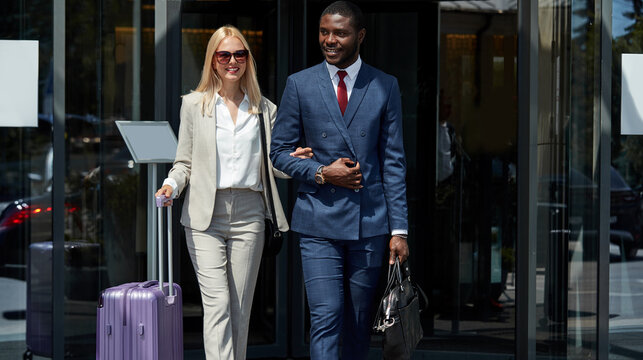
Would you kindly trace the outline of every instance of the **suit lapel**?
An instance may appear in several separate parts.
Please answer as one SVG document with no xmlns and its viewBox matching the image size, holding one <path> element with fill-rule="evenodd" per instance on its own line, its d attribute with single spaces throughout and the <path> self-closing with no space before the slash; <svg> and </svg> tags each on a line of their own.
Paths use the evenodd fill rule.
<svg viewBox="0 0 643 360">
<path fill-rule="evenodd" d="M 216 143 L 216 94 L 215 96 L 207 107 L 201 117 L 205 131 L 204 132 L 206 144 L 207 153 L 205 155 L 213 166 L 209 167 L 212 171 L 211 175 L 216 180 L 216 150 L 217 152 Z M 199 133 L 194 135 L 199 136 Z"/>
<path fill-rule="evenodd" d="M 343 118 L 340 110 L 335 92 L 329 75 L 327 67 L 325 62 L 322 62 L 319 66 L 318 70 L 319 79 L 318 83 L 322 97 L 333 122 L 347 145 L 353 156 L 356 158 L 356 153 L 349 135 L 346 123 Z M 350 108 L 350 100 L 348 106 Z"/>
<path fill-rule="evenodd" d="M 361 67 L 351 93 L 350 98 L 345 111 L 344 117 L 344 121 L 347 127 L 349 127 L 362 101 L 370 83 L 371 78 L 371 74 L 367 65 L 363 61 Z"/>
</svg>

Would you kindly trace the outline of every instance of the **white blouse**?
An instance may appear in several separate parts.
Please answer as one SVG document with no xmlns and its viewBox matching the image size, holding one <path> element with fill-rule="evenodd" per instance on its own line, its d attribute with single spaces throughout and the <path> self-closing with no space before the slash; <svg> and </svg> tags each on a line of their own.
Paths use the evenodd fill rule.
<svg viewBox="0 0 643 360">
<path fill-rule="evenodd" d="M 258 191 L 263 191 L 260 172 L 262 159 L 259 120 L 257 115 L 249 113 L 249 98 L 245 96 L 238 108 L 236 125 L 232 120 L 231 114 L 221 96 L 215 93 L 216 131 L 216 157 L 217 189 L 236 188 L 243 188 Z M 173 179 L 167 177 L 162 184 L 172 186 L 174 195 L 176 196 L 177 185 Z"/>
<path fill-rule="evenodd" d="M 261 192 L 262 186 L 260 173 L 261 163 L 261 147 L 258 115 L 249 113 L 249 100 L 246 94 L 240 104 L 238 110 L 236 124 L 232 120 L 230 113 L 222 97 L 217 94 L 215 98 L 216 123 L 217 189 L 236 188 L 245 188 Z"/>
</svg>

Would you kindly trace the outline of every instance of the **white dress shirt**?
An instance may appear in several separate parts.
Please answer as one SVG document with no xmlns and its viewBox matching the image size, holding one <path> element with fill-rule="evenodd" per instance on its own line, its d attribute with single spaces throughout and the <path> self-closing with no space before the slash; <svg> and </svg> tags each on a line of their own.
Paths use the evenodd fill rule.
<svg viewBox="0 0 643 360">
<path fill-rule="evenodd" d="M 259 125 L 258 115 L 249 113 L 249 100 L 246 94 L 238 107 L 236 125 L 233 121 L 229 110 L 221 96 L 215 93 L 216 131 L 216 159 L 217 189 L 236 188 L 250 189 L 256 191 L 263 191 L 260 172 L 262 158 Z M 166 178 L 163 184 L 172 186 L 174 196 L 176 196 L 177 184 L 172 178 Z"/>
<path fill-rule="evenodd" d="M 337 71 L 343 70 L 347 72 L 347 74 L 344 78 L 344 82 L 346 86 L 347 94 L 347 100 L 350 100 L 351 93 L 353 88 L 360 69 L 362 64 L 361 57 L 358 56 L 358 59 L 352 64 L 345 69 L 341 69 L 333 65 L 326 63 L 332 83 L 334 88 L 335 94 L 337 97 L 337 89 L 339 81 L 339 75 L 337 75 Z"/>
</svg>

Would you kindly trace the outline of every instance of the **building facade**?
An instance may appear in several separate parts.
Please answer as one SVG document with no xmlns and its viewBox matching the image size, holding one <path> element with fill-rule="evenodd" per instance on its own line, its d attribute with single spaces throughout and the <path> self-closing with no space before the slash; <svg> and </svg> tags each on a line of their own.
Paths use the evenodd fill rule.
<svg viewBox="0 0 643 360">
<path fill-rule="evenodd" d="M 430 302 L 422 315 L 424 335 L 413 358 L 422 359 L 643 359 L 643 257 L 641 240 L 643 209 L 643 141 L 638 135 L 621 135 L 621 105 L 635 85 L 622 79 L 622 55 L 643 53 L 643 3 L 639 0 L 554 0 L 418 1 L 366 0 L 357 2 L 365 13 L 367 31 L 361 54 L 363 61 L 397 77 L 401 89 L 408 184 L 410 265 L 415 280 L 427 294 Z M 263 94 L 278 104 L 288 75 L 323 61 L 317 43 L 318 19 L 328 0 L 101 0 L 8 0 L 0 8 L 0 40 L 35 40 L 39 41 L 38 126 L 33 128 L 3 127 L 0 119 L 0 348 L 0 359 L 17 359 L 29 349 L 38 357 L 91 359 L 95 357 L 97 301 L 101 290 L 121 283 L 155 278 L 157 263 L 151 220 L 155 214 L 148 197 L 170 168 L 159 164 L 157 173 L 133 160 L 114 121 L 167 121 L 178 134 L 180 97 L 197 87 L 208 38 L 220 25 L 231 24 L 241 29 L 253 49 Z M 248 358 L 300 358 L 308 356 L 309 321 L 296 237 L 290 232 L 279 256 L 263 259 L 252 312 Z M 184 340 L 186 359 L 203 359 L 200 293 L 175 210 L 173 220 L 174 275 L 183 288 Z M 293 181 L 278 184 L 286 210 L 291 208 L 297 195 Z M 371 358 L 381 358 L 379 336 L 372 336 Z"/>
</svg>

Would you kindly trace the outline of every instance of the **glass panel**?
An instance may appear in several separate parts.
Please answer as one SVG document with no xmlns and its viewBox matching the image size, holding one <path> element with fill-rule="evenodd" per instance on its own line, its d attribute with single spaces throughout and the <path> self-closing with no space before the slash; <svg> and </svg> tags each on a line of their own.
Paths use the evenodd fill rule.
<svg viewBox="0 0 643 360">
<path fill-rule="evenodd" d="M 146 212 L 145 207 L 147 190 L 146 173 L 132 159 L 115 125 L 114 120 L 151 120 L 153 115 L 153 74 L 154 64 L 153 1 L 110 0 L 97 3 L 67 3 L 66 26 L 66 152 L 65 199 L 67 210 L 65 221 L 65 353 L 71 356 L 86 357 L 95 356 L 96 307 L 100 291 L 117 284 L 146 280 Z"/>
<path fill-rule="evenodd" d="M 612 49 L 613 55 L 612 90 L 612 129 L 610 241 L 610 321 L 609 325 L 610 337 L 610 359 L 643 359 L 643 345 L 639 340 L 643 334 L 643 308 L 638 305 L 643 303 L 643 271 L 640 260 L 641 237 L 643 208 L 642 198 L 643 182 L 643 141 L 639 135 L 621 135 L 621 108 L 622 100 L 631 95 L 628 84 L 622 78 L 621 60 L 623 54 L 643 54 L 640 38 L 643 33 L 643 25 L 642 8 L 640 2 L 628 0 L 613 1 L 612 33 L 613 37 Z"/>
<path fill-rule="evenodd" d="M 0 40 L 38 40 L 38 126 L 33 128 L 20 128 L 0 127 L 0 200 L 0 300 L 0 359 L 20 359 L 29 346 L 36 354 L 51 355 L 52 311 L 51 211 L 52 149 L 52 66 L 53 46 L 52 29 L 53 9 L 51 1 L 5 1 L 0 8 Z M 27 338 L 27 328 L 32 336 Z"/>
<path fill-rule="evenodd" d="M 599 204 L 598 199 L 599 182 L 598 143 L 600 129 L 596 104 L 600 94 L 599 81 L 600 28 L 595 27 L 594 8 L 597 4 L 592 1 L 571 3 L 543 1 L 539 3 L 539 33 L 540 37 L 539 62 L 538 176 L 537 215 L 537 321 L 536 327 L 538 355 L 544 358 L 596 358 L 597 294 L 597 264 Z"/>
<path fill-rule="evenodd" d="M 220 26 L 231 24 L 239 28 L 246 38 L 253 52 L 257 66 L 257 74 L 263 95 L 275 103 L 276 100 L 277 1 L 257 1 L 250 4 L 206 3 L 185 4 L 182 16 L 182 69 L 181 92 L 186 95 L 196 88 L 200 79 L 208 41 L 216 29 Z M 276 258 L 263 258 L 253 300 L 248 339 L 248 346 L 276 343 L 276 307 L 277 275 Z M 201 349 L 203 336 L 201 298 L 195 274 L 186 247 L 182 246 L 184 252 L 180 270 L 183 275 L 184 329 L 185 348 Z"/>
<path fill-rule="evenodd" d="M 437 122 L 437 147 L 434 230 L 423 238 L 430 242 L 429 260 L 422 269 L 430 274 L 431 309 L 433 318 L 431 332 L 436 336 L 427 345 L 443 350 L 513 355 L 515 335 L 515 285 L 516 210 L 517 106 L 517 29 L 515 9 L 492 9 L 483 15 L 476 7 L 455 8 L 454 4 L 441 4 L 439 103 Z"/>
</svg>

